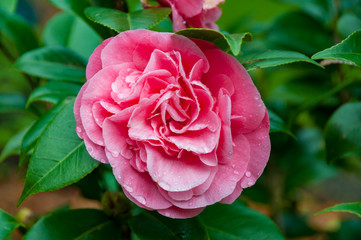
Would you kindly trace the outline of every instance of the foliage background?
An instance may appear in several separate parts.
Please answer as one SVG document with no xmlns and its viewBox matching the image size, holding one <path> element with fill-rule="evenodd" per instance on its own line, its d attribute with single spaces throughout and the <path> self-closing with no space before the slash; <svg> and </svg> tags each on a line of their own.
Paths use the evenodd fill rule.
<svg viewBox="0 0 361 240">
<path fill-rule="evenodd" d="M 338 203 L 359 202 L 361 198 L 361 110 L 360 106 L 361 90 L 360 85 L 361 75 L 359 55 L 361 51 L 361 37 L 357 37 L 354 44 L 348 46 L 354 53 L 351 63 L 338 60 L 323 60 L 324 69 L 309 62 L 312 60 L 296 61 L 290 52 L 273 52 L 270 58 L 261 57 L 259 62 L 253 53 L 262 53 L 270 49 L 296 51 L 309 57 L 340 42 L 355 31 L 361 29 L 361 0 L 258 0 L 250 1 L 228 0 L 222 5 L 223 15 L 218 22 L 221 30 L 228 33 L 249 32 L 253 33 L 253 41 L 242 43 L 242 54 L 237 57 L 248 69 L 268 108 L 277 115 L 271 135 L 272 151 L 269 163 L 264 173 L 255 186 L 244 191 L 240 198 L 250 207 L 270 217 L 278 225 L 286 239 L 361 239 L 361 221 L 357 216 L 346 213 L 325 213 L 317 216 L 313 214 Z M 56 81 L 48 81 L 54 77 L 34 76 L 18 60 L 24 53 L 42 46 L 63 46 L 75 52 L 74 65 L 83 67 L 92 51 L 101 41 L 100 37 L 79 18 L 60 11 L 47 0 L 20 0 L 16 8 L 6 4 L 17 1 L 1 1 L 0 43 L 0 149 L 3 149 L 1 161 L 8 157 L 0 166 L 0 208 L 11 214 L 22 226 L 12 236 L 19 239 L 33 223 L 43 215 L 65 207 L 78 208 L 101 208 L 100 200 L 106 191 L 119 189 L 107 167 L 100 166 L 83 180 L 64 189 L 32 196 L 19 208 L 15 207 L 22 189 L 28 156 L 23 154 L 20 159 L 14 155 L 20 152 L 21 134 L 16 138 L 11 138 L 42 116 L 65 95 L 75 96 L 79 88 L 75 73 L 65 81 L 57 81 L 54 88 L 63 90 L 36 96 L 30 95 L 35 88 Z M 166 20 L 157 26 L 156 30 L 169 30 L 170 22 Z M 11 25 L 7 20 L 21 17 L 26 23 Z M 129 1 L 131 10 L 139 9 L 138 1 Z M 102 211 L 85 214 L 104 217 Z M 253 64 L 264 64 L 253 70 Z M 242 216 L 233 216 L 233 221 L 239 220 Z M 248 239 L 257 239 L 249 232 Z M 8 146 L 4 148 L 9 139 L 14 139 Z M 205 216 L 213 212 L 218 209 L 210 209 Z M 289 57 L 293 63 L 285 65 Z M 111 201 L 122 202 L 108 196 Z M 67 2 L 52 0 L 51 2 Z"/>
</svg>

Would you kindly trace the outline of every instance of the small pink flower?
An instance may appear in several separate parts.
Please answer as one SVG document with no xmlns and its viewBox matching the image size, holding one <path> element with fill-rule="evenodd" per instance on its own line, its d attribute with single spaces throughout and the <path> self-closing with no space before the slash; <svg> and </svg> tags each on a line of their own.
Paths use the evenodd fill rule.
<svg viewBox="0 0 361 240">
<path fill-rule="evenodd" d="M 268 160 L 270 152 L 269 127 L 269 118 L 265 107 L 258 92 L 246 70 L 235 58 L 225 53 L 209 42 L 198 40 L 192 40 L 176 34 L 154 32 L 146 30 L 135 30 L 121 33 L 115 37 L 106 40 L 96 48 L 89 60 L 86 72 L 88 81 L 84 84 L 75 102 L 74 111 L 79 137 L 83 139 L 90 155 L 103 163 L 110 163 L 114 174 L 127 197 L 139 206 L 173 218 L 186 218 L 196 216 L 207 206 L 217 202 L 232 203 L 240 194 L 243 189 L 253 185 L 261 174 Z"/>
<path fill-rule="evenodd" d="M 221 15 L 221 9 L 217 6 L 226 0 L 157 0 L 162 6 L 171 7 L 172 9 L 173 30 L 176 31 L 187 28 L 189 26 L 195 28 L 207 28 L 211 29 L 218 30 L 218 26 L 214 23 Z"/>
</svg>

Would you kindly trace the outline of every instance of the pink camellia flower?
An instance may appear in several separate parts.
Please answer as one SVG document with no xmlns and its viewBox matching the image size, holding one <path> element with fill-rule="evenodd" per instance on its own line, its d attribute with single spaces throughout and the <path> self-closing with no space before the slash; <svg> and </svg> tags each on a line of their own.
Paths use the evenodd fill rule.
<svg viewBox="0 0 361 240">
<path fill-rule="evenodd" d="M 162 33 L 145 30 L 134 30 L 121 33 L 115 37 L 106 40 L 96 48 L 89 61 L 86 71 L 87 80 L 76 99 L 74 109 L 78 136 L 84 140 L 90 156 L 104 163 L 110 163 L 114 174 L 127 197 L 139 206 L 173 218 L 186 218 L 196 216 L 207 206 L 217 202 L 232 203 L 240 194 L 243 189 L 253 185 L 261 174 L 268 160 L 270 152 L 269 127 L 269 118 L 264 104 L 248 73 L 235 58 L 225 53 L 209 42 L 191 39 L 171 33 Z"/>
<path fill-rule="evenodd" d="M 171 7 L 172 9 L 173 30 L 176 31 L 186 28 L 189 26 L 195 28 L 206 28 L 218 30 L 218 26 L 214 23 L 221 15 L 221 10 L 218 6 L 219 4 L 224 2 L 226 0 L 157 0 L 162 6 Z M 142 0 L 143 5 L 149 6 L 145 3 L 148 0 Z"/>
</svg>

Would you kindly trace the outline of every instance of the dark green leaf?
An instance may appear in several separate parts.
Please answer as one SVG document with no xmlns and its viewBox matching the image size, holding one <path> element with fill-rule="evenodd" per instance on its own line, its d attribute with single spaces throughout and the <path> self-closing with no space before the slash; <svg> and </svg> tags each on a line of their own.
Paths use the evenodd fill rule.
<svg viewBox="0 0 361 240">
<path fill-rule="evenodd" d="M 283 120 L 276 114 L 272 111 L 268 109 L 268 113 L 270 121 L 270 132 L 282 132 L 287 134 L 295 138 L 295 137 L 292 133 L 287 127 Z"/>
<path fill-rule="evenodd" d="M 48 111 L 36 121 L 34 125 L 32 125 L 23 138 L 21 145 L 21 152 L 19 165 L 20 167 L 24 165 L 25 156 L 34 148 L 38 139 L 41 135 L 43 132 L 54 119 L 57 115 L 64 107 L 64 105 L 68 102 L 64 101 L 56 105 L 50 110 Z"/>
<path fill-rule="evenodd" d="M 75 130 L 76 124 L 74 117 L 73 108 L 74 100 L 67 102 L 61 110 L 57 114 L 42 133 L 38 141 L 31 159 L 29 165 L 26 177 L 24 189 L 17 204 L 19 205 L 29 196 L 36 193 L 58 189 L 78 181 L 98 166 L 99 162 L 91 158 L 86 149 L 83 141 L 77 135 Z"/>
<path fill-rule="evenodd" d="M 30 51 L 26 53 L 19 58 L 15 64 L 15 66 L 24 72 L 28 74 L 40 77 L 57 80 L 64 80 L 82 83 L 85 81 L 85 63 L 84 59 L 79 56 L 71 50 L 58 46 L 54 46 L 52 47 L 45 47 Z"/>
<path fill-rule="evenodd" d="M 3 240 L 8 239 L 8 238 L 13 231 L 21 225 L 19 222 L 7 213 L 1 209 L 0 210 L 0 239 Z"/>
<path fill-rule="evenodd" d="M 51 19 L 46 25 L 43 32 L 43 39 L 46 45 L 51 46 L 63 46 L 68 48 L 74 51 L 79 54 L 87 60 L 91 54 L 94 50 L 100 43 L 101 39 L 96 33 L 96 32 L 80 19 L 70 14 L 64 12 L 60 12 Z"/>
<path fill-rule="evenodd" d="M 361 29 L 361 15 L 360 17 L 353 13 L 344 13 L 340 18 L 337 23 L 337 27 L 339 34 L 343 37 L 341 38 L 346 38 L 347 36 L 351 34 L 355 31 L 359 29 Z"/>
<path fill-rule="evenodd" d="M 24 136 L 30 127 L 27 127 L 16 134 L 9 140 L 3 149 L 0 156 L 0 163 L 5 159 L 10 156 L 15 155 L 19 155 L 20 153 L 20 149 L 22 140 Z"/>
<path fill-rule="evenodd" d="M 95 22 L 103 25 L 118 32 L 129 30 L 140 29 L 149 29 L 155 26 L 169 15 L 171 11 L 170 8 L 151 8 L 129 13 L 122 12 L 114 9 L 105 8 L 97 7 L 89 7 L 84 11 L 88 18 Z"/>
<path fill-rule="evenodd" d="M 226 52 L 230 50 L 234 55 L 238 55 L 241 51 L 241 46 L 244 41 L 251 41 L 253 36 L 249 33 L 225 34 L 211 29 L 189 28 L 188 29 L 184 29 L 176 32 L 176 34 L 182 35 L 187 37 L 205 40 L 213 43 L 218 46 L 222 50 Z"/>
<path fill-rule="evenodd" d="M 297 62 L 307 62 L 323 68 L 323 66 L 319 64 L 315 61 L 300 53 L 292 51 L 274 50 L 269 50 L 265 52 L 249 54 L 245 55 L 241 55 L 237 57 L 239 61 L 243 64 L 247 71 L 251 71 L 256 69 L 263 68 L 273 67 L 286 64 Z"/>
<path fill-rule="evenodd" d="M 307 55 L 311 55 L 332 45 L 332 34 L 326 29 L 322 23 L 309 16 L 301 12 L 288 12 L 275 20 L 267 33 L 265 42 L 270 49 L 281 49 L 295 51 L 303 53 Z"/>
<path fill-rule="evenodd" d="M 232 204 L 233 205 L 219 204 L 220 203 L 207 207 L 200 215 L 201 219 L 212 240 L 231 240 L 258 239 L 256 240 L 270 239 L 275 240 L 284 238 L 276 225 L 266 216 L 241 204 L 239 200 Z"/>
<path fill-rule="evenodd" d="M 338 59 L 351 62 L 361 67 L 361 44 L 360 46 L 361 38 L 361 30 L 358 30 L 350 35 L 344 40 L 340 43 L 336 45 L 317 53 L 311 57 L 313 58 L 311 59 Z"/>
<path fill-rule="evenodd" d="M 91 6 L 90 1 L 84 0 L 50 0 L 54 5 L 63 10 L 67 12 L 75 15 L 80 18 L 95 30 L 98 34 L 100 36 L 104 39 L 111 37 L 112 34 L 105 28 L 95 23 L 89 19 L 88 19 L 84 13 L 84 11 L 86 8 Z"/>
<path fill-rule="evenodd" d="M 209 239 L 208 235 L 198 218 L 184 219 L 172 219 L 164 217 L 159 214 L 155 212 L 144 211 L 141 213 L 133 217 L 129 220 L 129 224 L 133 232 L 139 240 L 156 240 L 160 239 L 165 240 L 175 240 L 180 239 L 189 240 L 193 239 L 196 240 Z"/>
<path fill-rule="evenodd" d="M 0 2 L 0 8 L 1 8 L 8 11 L 8 12 L 13 13 L 16 9 L 18 2 L 18 0 L 8 0 L 4 1 L 5 0 L 1 1 Z"/>
<path fill-rule="evenodd" d="M 46 240 L 50 239 L 55 240 L 66 240 L 70 239 L 81 240 L 95 240 L 100 239 L 119 240 L 121 236 L 121 226 L 116 223 L 113 219 L 111 219 L 102 211 L 94 209 L 77 209 L 73 210 L 68 210 L 56 212 L 46 216 L 39 220 L 27 233 L 24 238 L 24 240 Z"/>
<path fill-rule="evenodd" d="M 317 215 L 328 212 L 346 212 L 350 213 L 355 214 L 360 217 L 361 217 L 361 202 L 354 202 L 352 203 L 344 203 L 336 205 L 332 207 L 330 207 L 321 211 L 316 214 Z"/>
<path fill-rule="evenodd" d="M 361 154 L 361 101 L 356 103 L 348 103 L 342 106 L 332 115 L 327 124 L 325 130 L 326 147 L 327 157 L 329 161 L 344 157 L 347 155 L 357 154 Z"/>
<path fill-rule="evenodd" d="M 56 104 L 63 99 L 67 97 L 73 96 L 77 96 L 78 92 L 79 92 L 81 87 L 80 85 L 67 82 L 53 81 L 49 81 L 49 82 L 34 89 L 31 93 L 29 97 L 27 102 L 27 106 L 33 102 L 38 101 L 44 101 Z"/>
<path fill-rule="evenodd" d="M 12 15 L 8 13 L 0 8 L 0 34 L 6 34 L 7 37 L 13 41 L 18 50 L 18 55 L 35 48 L 38 47 L 38 44 L 36 36 L 33 30 L 30 25 L 17 15 Z M 4 39 L 0 39 L 1 41 Z M 26 41 L 23 40 L 26 39 Z"/>
<path fill-rule="evenodd" d="M 0 113 L 19 110 L 24 110 L 25 108 L 26 99 L 25 98 L 23 95 L 14 93 L 0 93 Z"/>
</svg>

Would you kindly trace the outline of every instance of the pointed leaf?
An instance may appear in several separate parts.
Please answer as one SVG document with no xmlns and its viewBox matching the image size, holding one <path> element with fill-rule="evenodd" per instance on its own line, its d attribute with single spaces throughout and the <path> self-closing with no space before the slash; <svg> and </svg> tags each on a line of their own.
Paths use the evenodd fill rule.
<svg viewBox="0 0 361 240">
<path fill-rule="evenodd" d="M 133 217 L 129 220 L 129 224 L 133 232 L 139 240 L 155 240 L 159 239 L 166 240 L 175 240 L 180 239 L 189 240 L 193 239 L 196 240 L 209 239 L 208 235 L 198 218 L 182 219 L 172 219 L 162 216 L 156 212 L 144 211 L 141 213 Z"/>
<path fill-rule="evenodd" d="M 360 217 L 361 217 L 361 202 L 355 202 L 351 203 L 345 203 L 339 204 L 329 208 L 323 210 L 315 214 L 318 215 L 328 212 L 346 212 L 350 213 L 355 214 Z"/>
<path fill-rule="evenodd" d="M 182 35 L 187 37 L 205 40 L 213 43 L 219 47 L 222 50 L 226 52 L 230 50 L 234 55 L 238 55 L 241 51 L 241 46 L 244 41 L 252 41 L 252 36 L 249 32 L 244 33 L 230 34 L 224 34 L 220 32 L 211 29 L 189 28 L 188 29 L 184 29 L 176 32 L 176 34 Z"/>
<path fill-rule="evenodd" d="M 348 155 L 356 154 L 361 155 L 361 102 L 357 102 L 355 103 L 348 103 L 343 105 L 332 115 L 327 124 L 325 128 L 326 150 L 327 156 L 327 160 L 330 161 L 347 156 Z"/>
<path fill-rule="evenodd" d="M 28 197 L 32 194 L 40 192 L 49 191 L 61 188 L 78 181 L 98 166 L 99 162 L 91 158 L 86 149 L 83 141 L 77 135 L 75 130 L 76 124 L 74 117 L 73 110 L 74 99 L 66 103 L 49 124 L 41 135 L 30 161 L 26 177 L 24 189 L 17 204 L 19 205 Z"/>
<path fill-rule="evenodd" d="M 24 238 L 24 240 L 31 240 L 35 239 L 40 240 L 49 240 L 47 239 L 58 240 L 72 239 L 81 240 L 94 240 L 101 239 L 118 240 L 121 236 L 121 226 L 117 224 L 114 220 L 108 217 L 103 211 L 94 209 L 77 209 L 73 210 L 68 210 L 56 212 L 46 216 L 39 220 L 27 233 Z"/>
<path fill-rule="evenodd" d="M 112 34 L 105 28 L 95 23 L 89 19 L 85 16 L 84 11 L 86 8 L 91 6 L 90 1 L 84 0 L 50 0 L 53 4 L 64 11 L 75 15 L 81 19 L 96 31 L 100 37 L 101 36 L 104 39 L 111 37 Z"/>
<path fill-rule="evenodd" d="M 250 71 L 261 68 L 267 68 L 297 62 L 307 62 L 313 64 L 322 68 L 324 68 L 323 66 L 301 53 L 292 51 L 276 50 L 269 50 L 265 52 L 249 54 L 245 55 L 241 55 L 237 57 L 238 59 L 248 71 Z"/>
<path fill-rule="evenodd" d="M 353 33 L 340 43 L 332 47 L 319 52 L 312 56 L 312 59 L 338 59 L 351 62 L 352 63 L 361 67 L 361 44 L 360 46 L 361 38 L 361 30 L 358 30 Z"/>
<path fill-rule="evenodd" d="M 212 240 L 231 240 L 258 239 L 256 240 L 269 239 L 276 240 L 284 238 L 278 228 L 269 218 L 262 214 L 245 206 L 239 200 L 230 205 L 222 204 L 218 203 L 208 207 L 199 215 Z"/>
<path fill-rule="evenodd" d="M 24 110 L 25 108 L 26 99 L 25 98 L 23 95 L 15 93 L 0 93 L 0 113 L 13 111 Z"/>
<path fill-rule="evenodd" d="M 8 238 L 13 231 L 21 225 L 17 220 L 1 209 L 0 210 L 0 239 L 8 239 Z"/>
<path fill-rule="evenodd" d="M 80 85 L 67 82 L 53 81 L 49 81 L 49 82 L 34 89 L 31 93 L 29 97 L 27 102 L 27 106 L 29 106 L 32 102 L 39 101 L 44 101 L 56 104 L 63 99 L 67 97 L 73 96 L 77 96 L 78 92 L 79 92 L 81 87 Z"/>
<path fill-rule="evenodd" d="M 83 58 L 82 58 L 72 51 L 68 49 L 58 46 L 54 46 L 52 47 L 45 47 L 33 50 L 28 52 L 23 55 L 16 61 L 15 66 L 24 72 L 28 74 L 49 79 L 60 80 L 64 80 L 81 83 L 85 82 L 85 66 L 86 64 Z"/>
<path fill-rule="evenodd" d="M 128 13 L 123 12 L 113 9 L 97 7 L 89 7 L 85 9 L 85 13 L 88 18 L 97 23 L 101 24 L 114 30 L 119 33 L 120 32 L 128 30 L 141 29 L 149 29 L 153 27 L 166 18 L 170 14 L 171 10 L 170 8 L 151 8 Z"/>
</svg>

